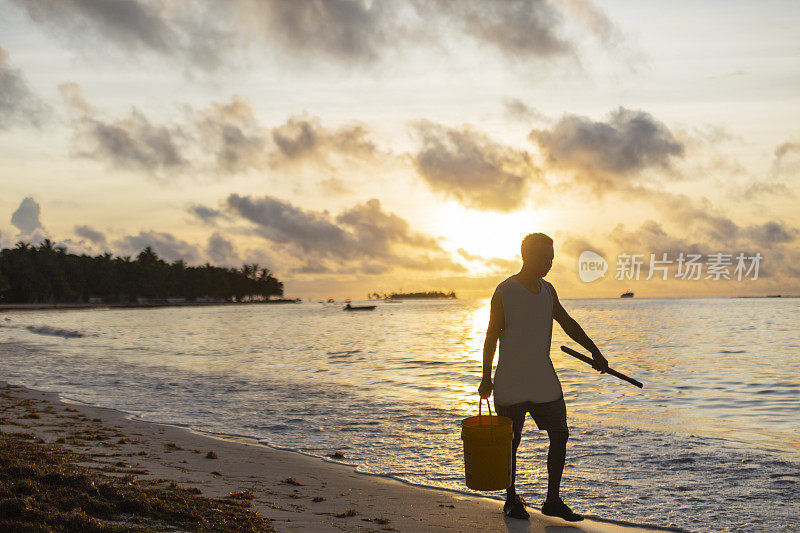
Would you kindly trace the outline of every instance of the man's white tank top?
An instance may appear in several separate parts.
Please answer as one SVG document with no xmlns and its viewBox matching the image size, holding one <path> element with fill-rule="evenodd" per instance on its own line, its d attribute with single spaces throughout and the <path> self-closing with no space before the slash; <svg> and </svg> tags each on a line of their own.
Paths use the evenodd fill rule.
<svg viewBox="0 0 800 533">
<path fill-rule="evenodd" d="M 511 276 L 498 285 L 495 292 L 501 293 L 504 312 L 505 325 L 500 337 L 499 358 L 494 381 L 494 389 L 495 401 L 502 406 L 528 401 L 540 403 L 558 400 L 562 395 L 562 389 L 550 358 L 550 352 L 553 318 L 553 299 L 550 283 L 540 279 L 540 292 L 536 295 L 523 286 L 515 277 Z"/>
</svg>

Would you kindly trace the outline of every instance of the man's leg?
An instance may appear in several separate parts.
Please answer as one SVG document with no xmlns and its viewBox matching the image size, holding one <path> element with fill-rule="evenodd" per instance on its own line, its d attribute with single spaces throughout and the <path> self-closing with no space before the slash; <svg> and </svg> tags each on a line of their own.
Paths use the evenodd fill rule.
<svg viewBox="0 0 800 533">
<path fill-rule="evenodd" d="M 506 406 L 495 403 L 495 410 L 498 415 L 507 417 L 511 419 L 513 423 L 512 458 L 512 482 L 511 486 L 507 488 L 507 500 L 511 500 L 516 496 L 515 485 L 516 463 L 516 455 L 521 439 L 521 435 L 525 420 L 526 410 L 524 404 L 515 404 Z"/>
<path fill-rule="evenodd" d="M 545 502 L 542 507 L 543 514 L 551 516 L 557 516 L 569 521 L 578 521 L 584 518 L 580 515 L 574 512 L 560 499 L 560 485 L 566 457 L 566 447 L 569 435 L 566 419 L 566 407 L 562 396 L 559 400 L 534 405 L 531 413 L 538 427 L 547 431 L 550 442 L 547 461 L 548 477 L 548 490 Z"/>
<path fill-rule="evenodd" d="M 551 502 L 559 499 L 560 484 L 565 464 L 567 442 L 569 435 L 568 431 L 557 429 L 559 430 L 548 430 L 548 434 L 550 442 L 547 459 L 548 483 L 548 488 L 546 501 Z"/>
</svg>

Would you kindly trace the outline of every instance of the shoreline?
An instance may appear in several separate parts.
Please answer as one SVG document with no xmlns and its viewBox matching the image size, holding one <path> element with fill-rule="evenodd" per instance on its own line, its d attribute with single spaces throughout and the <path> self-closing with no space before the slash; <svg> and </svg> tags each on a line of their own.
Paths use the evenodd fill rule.
<svg viewBox="0 0 800 533">
<path fill-rule="evenodd" d="M 115 409 L 95 406 L 61 397 L 59 393 L 36 390 L 0 380 L 0 387 L 19 397 L 49 406 L 38 419 L 19 417 L 9 425 L 0 425 L 0 432 L 27 430 L 49 443 L 55 443 L 65 424 L 82 426 L 86 429 L 97 426 L 97 420 L 132 439 L 122 444 L 92 440 L 62 443 L 67 448 L 92 455 L 94 460 L 90 467 L 100 469 L 109 466 L 101 459 L 110 455 L 129 455 L 137 479 L 171 479 L 184 486 L 201 490 L 205 497 L 222 498 L 234 491 L 250 490 L 254 495 L 252 509 L 269 520 L 278 531 L 518 531 L 543 532 L 553 527 L 573 526 L 573 531 L 622 532 L 670 530 L 655 526 L 639 526 L 594 518 L 575 523 L 544 516 L 532 508 L 530 522 L 505 518 L 502 514 L 502 502 L 494 498 L 413 484 L 384 476 L 356 472 L 355 467 L 303 453 L 262 444 L 252 437 L 214 434 L 178 426 L 135 419 L 133 415 Z M 218 458 L 208 459 L 205 455 L 212 450 Z"/>
<path fill-rule="evenodd" d="M 128 303 L 124 304 L 120 303 L 52 303 L 30 304 L 4 304 L 0 303 L 0 312 L 17 311 L 95 309 L 101 310 L 106 309 L 146 309 L 180 307 L 230 306 L 252 305 L 265 304 L 285 304 L 302 303 L 294 299 L 275 299 L 271 300 L 246 302 L 186 302 L 164 303 Z"/>
<path fill-rule="evenodd" d="M 0 313 L 18 311 L 73 310 L 148 309 L 182 307 L 234 306 L 253 305 L 266 305 L 312 303 L 327 303 L 322 301 L 295 299 L 276 299 L 272 300 L 245 302 L 199 302 L 153 303 L 42 303 L 38 304 L 22 303 L 0 303 Z M 768 299 L 799 299 L 800 295 L 783 294 L 779 295 L 737 295 L 715 296 L 645 296 L 634 298 L 638 300 L 669 299 Z M 565 297 L 560 299 L 565 301 L 576 300 L 619 300 L 619 296 L 608 296 L 606 297 Z M 487 298 L 461 298 L 457 299 L 439 298 L 409 298 L 408 301 L 462 301 Z M 366 299 L 365 302 L 384 302 L 384 300 L 372 300 Z M 337 301 L 336 304 L 340 304 L 346 300 Z M 402 303 L 398 301 L 388 303 Z"/>
</svg>

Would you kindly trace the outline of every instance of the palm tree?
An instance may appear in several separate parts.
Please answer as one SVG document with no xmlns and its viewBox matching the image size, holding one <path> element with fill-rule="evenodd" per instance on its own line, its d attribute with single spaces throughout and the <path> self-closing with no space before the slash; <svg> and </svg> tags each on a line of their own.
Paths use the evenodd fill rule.
<svg viewBox="0 0 800 533">
<path fill-rule="evenodd" d="M 64 246 L 54 244 L 50 239 L 46 239 L 37 247 L 19 240 L 14 248 L 0 250 L 0 300 L 19 303 L 87 301 L 89 297 L 101 297 L 108 302 L 128 303 L 139 295 L 152 298 L 173 297 L 195 298 L 202 295 L 231 300 L 265 299 L 283 295 L 283 284 L 276 279 L 268 269 L 255 264 L 244 264 L 241 269 L 217 267 L 208 263 L 201 266 L 188 266 L 181 258 L 170 264 L 162 260 L 151 247 L 146 247 L 132 260 L 131 256 L 115 257 L 108 252 L 95 256 L 69 254 Z"/>
</svg>

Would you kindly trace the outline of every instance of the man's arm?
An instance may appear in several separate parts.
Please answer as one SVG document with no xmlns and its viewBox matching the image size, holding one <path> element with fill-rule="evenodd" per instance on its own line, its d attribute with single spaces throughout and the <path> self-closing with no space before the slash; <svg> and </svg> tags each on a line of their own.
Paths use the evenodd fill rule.
<svg viewBox="0 0 800 533">
<path fill-rule="evenodd" d="M 502 302 L 502 296 L 500 292 L 495 292 L 492 298 L 491 303 L 490 318 L 483 350 L 483 376 L 479 388 L 479 393 L 482 398 L 488 398 L 491 394 L 493 389 L 492 376 L 491 374 L 493 361 L 498 339 L 504 327 L 504 312 Z"/>
<path fill-rule="evenodd" d="M 553 296 L 553 317 L 559 324 L 567 335 L 582 346 L 591 353 L 594 361 L 594 368 L 604 373 L 608 368 L 608 362 L 595 344 L 588 336 L 581 327 L 566 311 L 560 303 L 554 287 L 551 285 Z"/>
</svg>

